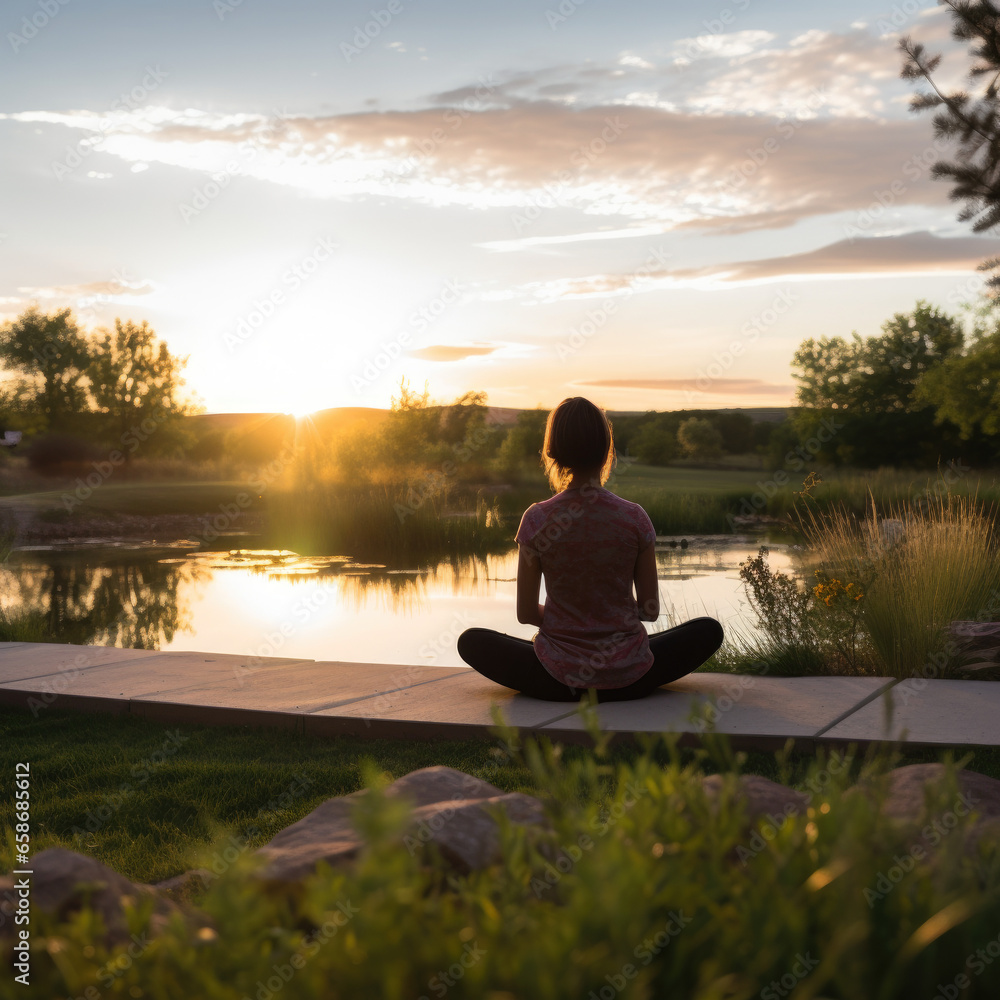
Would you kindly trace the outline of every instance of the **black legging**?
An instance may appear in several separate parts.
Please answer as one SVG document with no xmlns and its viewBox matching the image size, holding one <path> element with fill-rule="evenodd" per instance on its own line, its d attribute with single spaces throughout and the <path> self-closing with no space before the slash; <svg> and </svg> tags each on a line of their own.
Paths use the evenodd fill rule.
<svg viewBox="0 0 1000 1000">
<path fill-rule="evenodd" d="M 534 698 L 550 701 L 577 701 L 587 689 L 568 687 L 550 675 L 538 660 L 532 641 L 483 628 L 469 628 L 458 637 L 457 648 L 462 659 L 481 674 L 497 683 Z M 722 645 L 723 628 L 714 618 L 702 617 L 649 636 L 649 645 L 655 660 L 647 672 L 636 681 L 622 688 L 596 689 L 598 702 L 630 700 L 645 697 L 658 688 L 688 674 L 707 660 Z"/>
</svg>

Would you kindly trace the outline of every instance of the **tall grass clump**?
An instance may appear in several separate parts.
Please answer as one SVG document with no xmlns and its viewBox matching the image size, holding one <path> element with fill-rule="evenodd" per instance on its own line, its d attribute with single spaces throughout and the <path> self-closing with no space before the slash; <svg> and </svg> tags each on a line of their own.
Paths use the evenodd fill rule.
<svg viewBox="0 0 1000 1000">
<path fill-rule="evenodd" d="M 883 517 L 871 498 L 868 512 L 862 517 L 840 510 L 805 514 L 801 523 L 809 548 L 809 560 L 823 579 L 855 584 L 862 612 L 861 625 L 884 673 L 901 679 L 916 674 L 935 677 L 947 673 L 955 651 L 946 633 L 950 622 L 958 620 L 990 620 L 1000 611 L 1000 564 L 994 511 L 973 497 L 947 495 L 887 506 Z"/>
</svg>

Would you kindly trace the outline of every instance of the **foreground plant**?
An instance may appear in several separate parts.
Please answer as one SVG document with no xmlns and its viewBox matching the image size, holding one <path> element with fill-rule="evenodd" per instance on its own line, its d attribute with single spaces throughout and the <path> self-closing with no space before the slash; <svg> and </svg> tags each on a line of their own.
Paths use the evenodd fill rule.
<svg viewBox="0 0 1000 1000">
<path fill-rule="evenodd" d="M 65 998 L 142 997 L 169 1000 L 184 996 L 230 1000 L 286 998 L 551 998 L 627 997 L 748 998 L 765 995 L 886 1000 L 925 994 L 929 983 L 952 983 L 960 973 L 975 983 L 963 996 L 989 996 L 1000 981 L 1000 962 L 973 971 L 967 959 L 996 941 L 1000 915 L 1000 874 L 991 842 L 970 850 L 965 833 L 974 816 L 941 825 L 948 830 L 933 853 L 917 858 L 903 832 L 879 811 L 879 796 L 845 791 L 859 777 L 875 789 L 889 761 L 872 759 L 860 767 L 820 755 L 801 786 L 809 803 L 800 815 L 750 822 L 737 792 L 741 756 L 732 754 L 723 738 L 710 736 L 695 760 L 684 765 L 674 738 L 649 743 L 632 763 L 613 762 L 599 733 L 595 753 L 564 759 L 560 747 L 507 734 L 509 753 L 530 769 L 549 817 L 549 832 L 541 837 L 502 823 L 503 861 L 487 870 L 459 877 L 433 856 L 405 849 L 406 808 L 381 794 L 375 775 L 354 819 L 368 845 L 352 866 L 320 869 L 293 892 L 263 885 L 247 852 L 196 901 L 201 920 L 176 919 L 158 933 L 147 933 L 148 906 L 134 909 L 131 946 L 106 947 L 99 921 L 87 909 L 66 920 L 35 916 L 32 997 Z M 957 794 L 951 766 L 942 785 L 928 791 L 928 815 L 937 815 Z M 723 776 L 706 784 L 705 771 L 722 767 Z"/>
</svg>

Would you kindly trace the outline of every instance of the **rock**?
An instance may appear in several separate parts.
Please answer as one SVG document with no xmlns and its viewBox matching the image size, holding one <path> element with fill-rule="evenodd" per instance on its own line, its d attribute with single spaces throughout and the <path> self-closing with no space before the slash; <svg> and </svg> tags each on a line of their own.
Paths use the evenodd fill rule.
<svg viewBox="0 0 1000 1000">
<path fill-rule="evenodd" d="M 747 816 L 753 822 L 763 818 L 775 818 L 783 822 L 785 817 L 804 813 L 810 801 L 810 796 L 781 784 L 759 776 L 751 775 L 742 775 L 737 780 L 737 800 L 744 804 Z M 723 775 L 715 774 L 703 778 L 703 786 L 710 801 L 714 802 L 721 792 L 724 781 Z"/>
<path fill-rule="evenodd" d="M 385 797 L 409 800 L 414 810 L 402 843 L 412 854 L 434 845 L 448 864 L 463 873 L 489 866 L 500 861 L 499 826 L 489 811 L 494 807 L 502 808 L 513 823 L 542 826 L 545 822 L 541 801 L 519 793 L 506 794 L 486 782 L 448 767 L 438 766 L 414 771 L 392 783 L 384 791 Z M 283 830 L 257 852 L 266 862 L 261 874 L 266 880 L 291 883 L 310 875 L 321 861 L 332 865 L 353 861 L 362 847 L 362 839 L 353 826 L 352 813 L 360 798 L 368 793 L 364 790 L 326 801 L 302 819 Z"/>
<path fill-rule="evenodd" d="M 988 671 L 1000 669 L 1000 622 L 984 622 L 957 620 L 950 623 L 945 633 L 958 648 L 956 655 L 957 669 L 963 673 L 971 673 L 982 677 Z"/>
<path fill-rule="evenodd" d="M 162 930 L 171 915 L 179 911 L 174 903 L 157 895 L 149 886 L 136 884 L 94 859 L 62 848 L 49 848 L 32 857 L 30 881 L 31 906 L 34 911 L 43 911 L 63 921 L 89 901 L 92 909 L 101 915 L 105 929 L 105 940 L 110 944 L 128 943 L 132 938 L 125 912 L 126 905 L 139 903 L 145 896 L 153 899 L 154 907 L 148 930 L 154 933 Z"/>
<path fill-rule="evenodd" d="M 985 622 L 961 620 L 951 621 L 947 629 L 949 635 L 964 646 L 971 649 L 994 648 L 1000 647 L 1000 622 Z"/>
<path fill-rule="evenodd" d="M 881 813 L 900 822 L 922 823 L 933 818 L 933 813 L 928 816 L 925 787 L 943 782 L 946 772 L 944 765 L 935 763 L 905 765 L 889 772 L 884 796 L 881 801 Z M 974 810 L 984 819 L 1000 816 L 1000 781 L 975 772 L 961 770 L 957 772 L 958 798 L 938 812 L 952 810 L 969 811 Z"/>
<path fill-rule="evenodd" d="M 177 902 L 185 902 L 204 891 L 217 876 L 213 873 L 205 869 L 194 869 L 155 884 L 151 887 L 160 895 Z"/>
<path fill-rule="evenodd" d="M 1000 780 L 962 769 L 956 773 L 958 792 L 946 802 L 936 797 L 928 804 L 929 791 L 944 780 L 946 773 L 944 765 L 936 763 L 904 765 L 889 772 L 883 785 L 876 783 L 876 787 L 855 786 L 877 802 L 882 815 L 896 822 L 902 832 L 913 839 L 912 844 L 920 844 L 929 854 L 944 842 L 952 831 L 965 823 L 964 846 L 966 853 L 974 853 L 981 843 L 986 846 L 993 842 L 1000 842 Z M 972 813 L 978 814 L 972 824 L 967 824 L 965 818 Z"/>
<path fill-rule="evenodd" d="M 906 535 L 906 527 L 904 523 L 901 519 L 893 518 L 883 518 L 878 523 L 878 527 L 881 540 L 884 544 L 891 545 L 903 541 Z"/>
</svg>

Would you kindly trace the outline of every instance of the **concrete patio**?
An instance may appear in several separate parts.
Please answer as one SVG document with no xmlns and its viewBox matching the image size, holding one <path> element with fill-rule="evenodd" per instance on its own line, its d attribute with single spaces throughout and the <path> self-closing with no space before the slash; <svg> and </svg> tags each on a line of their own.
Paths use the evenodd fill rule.
<svg viewBox="0 0 1000 1000">
<path fill-rule="evenodd" d="M 406 739 L 461 739 L 486 737 L 494 723 L 491 706 L 498 705 L 507 724 L 569 743 L 590 740 L 575 705 L 537 701 L 499 687 L 470 669 L 257 657 L 223 653 L 155 651 L 47 643 L 0 643 L 0 705 L 26 707 L 39 717 L 51 708 L 133 715 L 157 723 L 288 727 L 326 736 L 346 735 Z M 597 710 L 601 729 L 626 739 L 637 733 L 675 732 L 692 741 L 709 729 L 729 735 L 735 747 L 763 749 L 781 748 L 789 736 L 803 749 L 819 744 L 897 741 L 926 746 L 1000 745 L 1000 682 L 833 677 L 782 678 L 698 672 L 675 682 L 642 701 L 601 704 Z"/>
</svg>

